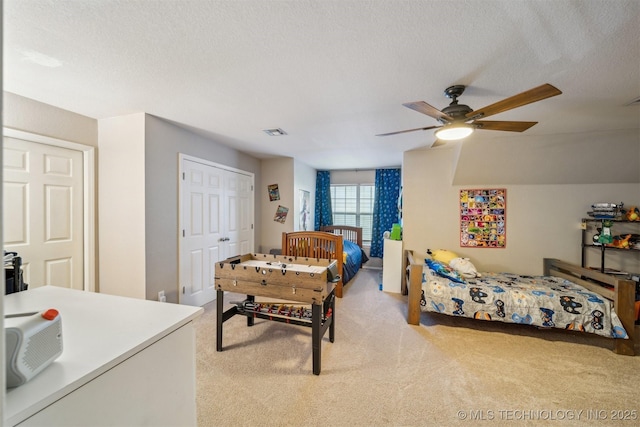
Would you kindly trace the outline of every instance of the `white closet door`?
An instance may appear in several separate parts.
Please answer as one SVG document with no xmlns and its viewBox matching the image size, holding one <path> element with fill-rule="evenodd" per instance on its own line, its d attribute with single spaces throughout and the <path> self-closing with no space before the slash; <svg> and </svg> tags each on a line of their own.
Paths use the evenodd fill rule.
<svg viewBox="0 0 640 427">
<path fill-rule="evenodd" d="M 197 306 L 201 306 L 215 299 L 214 264 L 221 259 L 224 241 L 221 233 L 223 229 L 223 171 L 201 163 L 184 159 L 183 164 L 183 175 L 181 197 L 181 202 L 183 234 L 180 251 L 180 303 Z"/>
<path fill-rule="evenodd" d="M 5 137 L 3 155 L 4 186 L 3 209 L 4 243 L 6 251 L 15 251 L 22 257 L 26 282 L 30 288 L 49 285 L 78 289 L 84 289 L 83 182 L 83 153 L 79 151 L 7 137 Z"/>
<path fill-rule="evenodd" d="M 253 177 L 245 174 L 230 171 L 226 171 L 225 176 L 225 213 L 224 217 L 225 221 L 225 246 L 226 258 L 231 256 L 240 255 L 253 252 Z"/>
<path fill-rule="evenodd" d="M 180 211 L 181 215 L 180 263 L 179 267 L 180 289 L 180 303 L 201 306 L 214 300 L 216 296 L 215 283 L 215 270 L 217 262 L 232 256 L 253 252 L 253 175 L 223 168 L 202 160 L 183 157 L 181 163 Z"/>
<path fill-rule="evenodd" d="M 238 222 L 237 253 L 241 254 L 254 253 L 254 231 L 253 227 L 254 217 L 254 183 L 253 176 L 249 176 L 244 174 L 236 174 L 236 178 L 238 183 L 237 200 Z"/>
</svg>

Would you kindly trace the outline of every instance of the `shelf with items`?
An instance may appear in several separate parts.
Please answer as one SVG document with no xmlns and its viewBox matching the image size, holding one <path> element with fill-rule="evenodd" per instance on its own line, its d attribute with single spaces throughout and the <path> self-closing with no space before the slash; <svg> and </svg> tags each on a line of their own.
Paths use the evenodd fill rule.
<svg viewBox="0 0 640 427">
<path fill-rule="evenodd" d="M 587 267 L 587 249 L 592 248 L 597 248 L 600 252 L 600 263 L 599 270 L 604 273 L 615 274 L 623 274 L 621 272 L 605 267 L 605 254 L 608 252 L 640 252 L 640 242 L 638 238 L 640 231 L 640 222 L 620 219 L 600 218 L 582 218 L 582 267 Z M 636 234 L 631 232 L 633 225 L 637 226 Z"/>
</svg>

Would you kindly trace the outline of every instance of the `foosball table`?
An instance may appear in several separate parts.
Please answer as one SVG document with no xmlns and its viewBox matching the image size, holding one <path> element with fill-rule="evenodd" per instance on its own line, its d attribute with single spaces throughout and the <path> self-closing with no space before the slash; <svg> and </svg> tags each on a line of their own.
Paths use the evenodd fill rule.
<svg viewBox="0 0 640 427">
<path fill-rule="evenodd" d="M 335 284 L 341 279 L 337 274 L 337 260 L 304 258 L 283 255 L 248 254 L 229 258 L 216 265 L 215 284 L 217 292 L 216 347 L 217 351 L 222 351 L 223 323 L 237 314 L 247 316 L 247 326 L 253 326 L 255 318 L 258 318 L 310 327 L 312 331 L 313 373 L 319 376 L 321 369 L 321 341 L 328 328 L 330 342 L 334 343 L 335 331 Z M 224 312 L 224 291 L 247 295 L 246 299 L 234 304 Z M 264 302 L 256 301 L 255 296 L 272 298 L 295 302 Z"/>
</svg>

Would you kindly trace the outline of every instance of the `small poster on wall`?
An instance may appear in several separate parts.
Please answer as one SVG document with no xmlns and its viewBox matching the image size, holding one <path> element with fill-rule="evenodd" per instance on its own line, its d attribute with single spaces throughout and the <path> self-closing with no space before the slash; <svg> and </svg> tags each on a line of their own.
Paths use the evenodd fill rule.
<svg viewBox="0 0 640 427">
<path fill-rule="evenodd" d="M 278 184 L 270 184 L 272 185 L 268 185 L 268 189 L 269 197 L 270 201 L 273 201 L 280 200 L 279 189 Z"/>
<path fill-rule="evenodd" d="M 303 190 L 299 190 L 300 194 L 300 230 L 305 231 L 309 230 L 310 214 L 310 192 Z"/>
<path fill-rule="evenodd" d="M 459 201 L 460 213 L 460 247 L 501 248 L 506 248 L 506 189 L 462 189 L 460 193 Z"/>
<path fill-rule="evenodd" d="M 286 220 L 289 209 L 289 208 L 279 205 L 277 209 L 276 213 L 274 217 L 274 221 L 284 224 Z"/>
</svg>

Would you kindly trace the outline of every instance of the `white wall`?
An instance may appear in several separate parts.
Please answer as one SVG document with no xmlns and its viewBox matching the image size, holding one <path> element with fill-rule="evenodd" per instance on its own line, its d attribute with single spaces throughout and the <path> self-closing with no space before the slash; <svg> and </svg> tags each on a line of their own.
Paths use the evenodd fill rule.
<svg viewBox="0 0 640 427">
<path fill-rule="evenodd" d="M 260 244 L 258 250 L 262 253 L 268 253 L 272 249 L 280 249 L 282 245 L 282 233 L 294 231 L 296 203 L 294 193 L 295 184 L 294 171 L 294 160 L 291 158 L 276 158 L 272 159 L 263 159 L 261 162 L 262 185 L 258 187 L 256 193 L 260 195 L 259 198 L 262 202 L 262 210 L 256 208 L 256 212 L 260 212 L 259 221 L 261 225 L 261 236 L 259 240 Z M 273 220 L 278 207 L 281 206 L 289 208 L 288 214 L 284 224 Z M 270 201 L 268 189 L 268 185 L 277 184 L 279 191 L 279 200 Z"/>
<path fill-rule="evenodd" d="M 96 147 L 98 146 L 98 123 L 96 119 L 81 115 L 46 104 L 8 92 L 3 92 L 3 98 L 5 107 L 3 113 L 3 124 L 7 127 L 49 137 Z"/>
<path fill-rule="evenodd" d="M 261 168 L 263 187 L 257 188 L 264 205 L 259 215 L 262 227 L 261 244 L 258 250 L 263 253 L 268 253 L 272 249 L 280 249 L 282 245 L 282 232 L 301 231 L 301 190 L 309 191 L 310 214 L 308 231 L 312 231 L 314 227 L 315 201 L 316 169 L 291 158 L 274 158 L 261 160 Z M 274 221 L 274 216 L 279 205 L 290 208 L 284 224 Z M 278 184 L 280 200 L 270 202 L 267 186 L 272 184 Z"/>
<path fill-rule="evenodd" d="M 640 182 L 640 136 L 637 129 L 625 129 L 593 132 L 579 132 L 566 134 L 539 136 L 531 136 L 521 135 L 496 138 L 492 140 L 477 142 L 470 139 L 464 141 L 455 173 L 454 182 L 458 184 L 497 182 L 512 184 L 591 184 L 636 183 Z"/>
<path fill-rule="evenodd" d="M 579 264 L 581 259 L 581 236 L 580 221 L 594 202 L 623 202 L 627 205 L 640 205 L 640 183 L 517 185 L 500 182 L 483 182 L 454 185 L 455 167 L 462 144 L 450 144 L 450 146 L 404 152 L 403 162 L 404 210 L 404 248 L 424 252 L 428 249 L 448 249 L 471 259 L 481 271 L 509 271 L 527 274 L 542 274 L 542 257 L 553 257 Z M 459 223 L 458 200 L 459 190 L 465 188 L 507 188 L 507 243 L 505 249 L 461 248 L 459 241 Z M 624 269 L 640 272 L 640 252 L 633 252 L 610 258 L 610 267 L 617 268 L 616 259 L 624 260 Z M 535 164 L 536 159 L 528 157 L 516 160 Z M 501 167 L 497 164 L 486 167 Z"/>
<path fill-rule="evenodd" d="M 130 115 L 99 120 L 99 194 L 98 198 L 99 216 L 99 291 L 103 293 L 144 299 L 146 295 L 145 194 L 145 113 L 138 113 Z"/>
<path fill-rule="evenodd" d="M 349 171 L 339 170 L 331 171 L 331 184 L 375 184 L 375 170 L 372 169 L 368 170 L 357 170 Z"/>
</svg>

